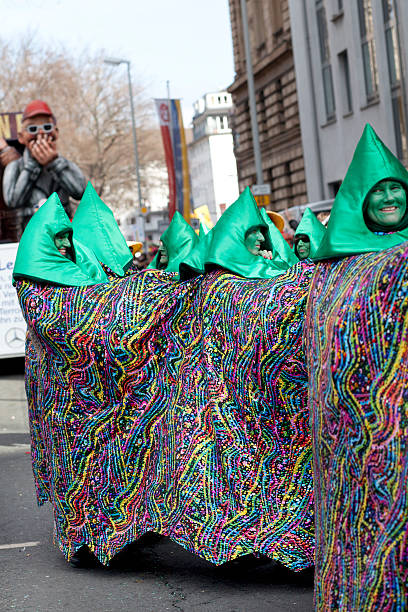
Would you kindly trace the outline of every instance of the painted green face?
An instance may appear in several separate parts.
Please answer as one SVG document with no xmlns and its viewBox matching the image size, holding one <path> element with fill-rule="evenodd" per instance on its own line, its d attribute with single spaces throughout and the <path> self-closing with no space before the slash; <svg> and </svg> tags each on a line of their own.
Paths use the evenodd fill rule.
<svg viewBox="0 0 408 612">
<path fill-rule="evenodd" d="M 158 263 L 159 269 L 164 269 L 168 266 L 169 260 L 168 252 L 166 246 L 160 241 L 158 252 Z"/>
<path fill-rule="evenodd" d="M 300 239 L 296 244 L 296 251 L 300 260 L 302 260 L 308 258 L 310 254 L 310 241 L 305 239 L 304 240 Z"/>
<path fill-rule="evenodd" d="M 245 245 L 249 252 L 254 255 L 259 255 L 261 250 L 262 243 L 265 242 L 265 238 L 259 226 L 255 228 L 252 228 L 246 232 L 245 239 Z"/>
<path fill-rule="evenodd" d="M 66 231 L 58 234 L 54 237 L 54 242 L 59 252 L 65 257 L 66 257 L 72 261 L 73 260 L 72 251 L 72 246 L 70 232 Z"/>
<path fill-rule="evenodd" d="M 407 208 L 406 197 L 406 193 L 402 185 L 398 181 L 390 180 L 384 180 L 377 183 L 370 191 L 367 197 L 367 217 L 376 224 L 388 229 L 398 225 L 404 216 Z"/>
</svg>

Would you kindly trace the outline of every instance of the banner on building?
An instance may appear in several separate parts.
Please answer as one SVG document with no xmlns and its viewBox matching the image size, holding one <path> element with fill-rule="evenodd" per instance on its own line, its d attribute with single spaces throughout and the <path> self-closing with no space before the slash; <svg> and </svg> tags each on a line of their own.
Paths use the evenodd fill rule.
<svg viewBox="0 0 408 612">
<path fill-rule="evenodd" d="M 187 150 L 180 100 L 176 99 L 156 99 L 155 102 L 159 119 L 168 173 L 169 193 L 169 218 L 171 220 L 176 210 L 180 212 L 188 223 L 190 221 L 191 201 L 191 196 Z"/>
</svg>

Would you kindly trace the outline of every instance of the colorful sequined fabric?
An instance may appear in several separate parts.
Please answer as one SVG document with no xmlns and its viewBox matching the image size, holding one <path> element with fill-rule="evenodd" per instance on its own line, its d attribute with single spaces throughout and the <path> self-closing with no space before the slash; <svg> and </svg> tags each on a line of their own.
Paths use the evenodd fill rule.
<svg viewBox="0 0 408 612">
<path fill-rule="evenodd" d="M 34 472 L 39 503 L 53 503 L 56 527 L 56 541 L 68 559 L 82 544 L 87 544 L 103 563 L 147 531 L 162 533 L 190 551 L 216 564 L 250 553 L 267 555 L 298 571 L 313 564 L 314 542 L 311 453 L 305 361 L 302 345 L 305 302 L 313 265 L 300 262 L 285 274 L 270 280 L 246 280 L 220 271 L 178 284 L 163 272 L 148 271 L 92 287 L 61 288 L 18 282 L 18 295 L 28 326 L 26 386 L 30 410 Z"/>
<path fill-rule="evenodd" d="M 317 611 L 368 612 L 400 612 L 407 609 L 408 549 L 408 248 L 405 244 L 384 251 L 348 257 L 318 264 L 311 288 L 306 321 L 307 354 L 310 372 L 309 395 L 312 423 L 316 508 L 316 549 L 315 603 Z"/>
</svg>

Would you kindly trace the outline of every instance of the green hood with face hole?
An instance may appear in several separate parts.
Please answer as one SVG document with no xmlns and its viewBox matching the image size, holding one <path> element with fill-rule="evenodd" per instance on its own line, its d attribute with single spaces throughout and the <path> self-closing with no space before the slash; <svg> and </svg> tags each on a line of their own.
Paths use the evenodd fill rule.
<svg viewBox="0 0 408 612">
<path fill-rule="evenodd" d="M 98 260 L 107 266 L 119 276 L 123 276 L 127 268 L 131 265 L 133 258 L 125 239 L 122 234 L 111 210 L 101 199 L 90 182 L 88 183 L 72 222 L 75 238 L 94 252 Z"/>
<path fill-rule="evenodd" d="M 31 218 L 25 229 L 19 244 L 13 274 L 13 280 L 25 279 L 64 286 L 84 286 L 107 282 L 107 277 L 93 252 L 80 242 L 72 238 L 73 230 L 72 225 L 56 193 L 53 193 L 44 204 Z M 66 231 L 70 232 L 75 255 L 75 263 L 60 254 L 54 242 L 56 234 Z"/>
<path fill-rule="evenodd" d="M 357 254 L 384 250 L 408 240 L 408 227 L 397 232 L 384 235 L 377 235 L 368 229 L 364 220 L 363 211 L 364 202 L 369 192 L 377 182 L 387 179 L 393 179 L 402 183 L 408 192 L 408 172 L 401 163 L 381 141 L 371 126 L 367 124 L 355 151 L 354 155 L 343 182 L 335 199 L 326 232 L 313 260 L 318 261 L 330 258 L 343 257 Z"/>
<path fill-rule="evenodd" d="M 168 253 L 169 262 L 164 271 L 171 272 L 179 273 L 179 263 L 195 246 L 198 242 L 198 236 L 178 211 L 176 211 L 168 227 L 162 235 L 160 239 L 166 248 Z M 156 255 L 148 267 L 156 269 L 158 264 Z"/>
<path fill-rule="evenodd" d="M 272 248 L 274 259 L 270 261 L 280 262 L 288 268 L 298 262 L 299 260 L 276 226 L 267 214 L 264 208 L 260 209 L 263 218 L 267 224 L 269 229 L 269 241 L 272 246 Z"/>
<path fill-rule="evenodd" d="M 313 258 L 317 251 L 326 232 L 326 228 L 317 218 L 310 208 L 306 208 L 304 212 L 301 220 L 295 232 L 295 237 L 301 234 L 307 235 L 310 241 L 310 253 L 309 257 Z"/>
<path fill-rule="evenodd" d="M 254 199 L 248 186 L 235 202 L 225 211 L 211 231 L 205 238 L 207 248 L 204 259 L 204 266 L 207 271 L 217 267 L 223 268 L 246 278 L 252 278 L 267 279 L 283 273 L 291 266 L 286 259 L 287 257 L 293 260 L 294 256 L 289 247 L 285 255 L 284 239 L 274 225 L 268 222 L 267 215 L 263 216 Z M 245 237 L 248 231 L 259 226 L 264 234 L 266 239 L 262 246 L 262 250 L 272 250 L 274 259 L 268 260 L 250 253 L 245 245 Z M 273 248 L 275 241 L 277 246 Z"/>
</svg>

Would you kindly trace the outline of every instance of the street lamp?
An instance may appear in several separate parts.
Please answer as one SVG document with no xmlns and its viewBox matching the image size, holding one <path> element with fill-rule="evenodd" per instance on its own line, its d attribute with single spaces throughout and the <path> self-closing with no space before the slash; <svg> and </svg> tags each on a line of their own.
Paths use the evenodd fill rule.
<svg viewBox="0 0 408 612">
<path fill-rule="evenodd" d="M 127 64 L 128 81 L 130 104 L 131 109 L 132 129 L 134 150 L 135 164 L 136 176 L 137 180 L 138 196 L 138 202 L 139 214 L 141 214 L 142 202 L 141 188 L 138 150 L 135 119 L 132 88 L 130 66 L 130 61 L 125 59 L 117 58 L 109 58 L 104 58 L 104 63 L 111 65 L 117 66 L 121 64 Z"/>
</svg>

